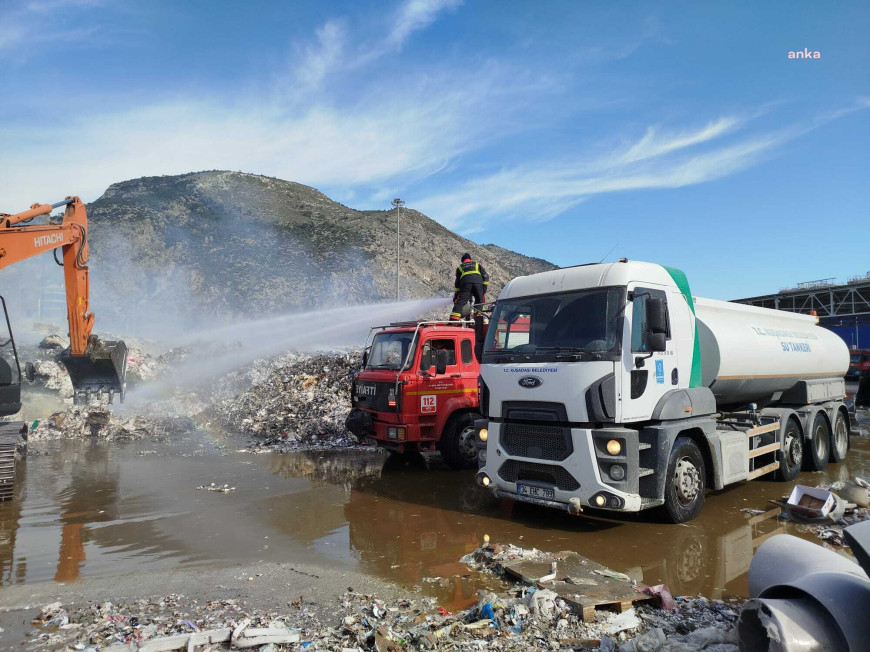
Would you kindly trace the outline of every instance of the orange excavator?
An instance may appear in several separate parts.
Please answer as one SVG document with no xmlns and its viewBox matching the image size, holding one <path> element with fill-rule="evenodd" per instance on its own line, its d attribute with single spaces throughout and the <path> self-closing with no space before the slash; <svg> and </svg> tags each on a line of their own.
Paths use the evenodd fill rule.
<svg viewBox="0 0 870 652">
<path fill-rule="evenodd" d="M 29 210 L 12 215 L 0 213 L 0 269 L 45 252 L 53 251 L 56 262 L 63 267 L 69 328 L 70 346 L 61 353 L 60 360 L 68 371 L 74 390 L 74 403 L 88 404 L 92 397 L 111 403 L 115 394 L 123 402 L 126 388 L 125 384 L 127 349 L 123 341 L 104 341 L 91 334 L 95 316 L 89 312 L 88 225 L 85 206 L 79 197 L 68 197 L 62 201 L 51 204 L 33 204 Z M 0 296 L 5 319 L 6 334 L 0 322 L 0 417 L 17 413 L 21 408 L 21 369 L 4 298 Z M 0 425 L 0 501 L 4 498 L 5 489 L 10 491 L 15 460 L 9 461 L 9 443 L 16 439 L 24 424 L 5 422 Z M 65 206 L 62 218 L 51 218 L 52 210 Z M 33 367 L 28 363 L 25 373 L 29 380 L 33 380 Z M 33 220 L 42 216 L 49 216 L 44 223 L 32 224 Z M 59 260 L 57 249 L 62 252 Z"/>
</svg>

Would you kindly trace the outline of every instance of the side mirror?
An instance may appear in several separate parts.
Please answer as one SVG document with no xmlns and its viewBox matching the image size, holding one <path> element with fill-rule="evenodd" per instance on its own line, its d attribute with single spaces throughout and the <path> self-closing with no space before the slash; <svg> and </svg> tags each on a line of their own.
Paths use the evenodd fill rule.
<svg viewBox="0 0 870 652">
<path fill-rule="evenodd" d="M 368 350 L 365 350 L 362 356 L 362 368 L 365 368 L 367 365 L 369 354 Z"/>
<path fill-rule="evenodd" d="M 665 305 L 663 299 L 649 297 L 645 303 L 646 307 L 646 320 L 648 331 L 653 334 L 660 334 L 665 335 L 667 332 L 667 321 Z"/>
<path fill-rule="evenodd" d="M 665 333 L 647 332 L 647 350 L 650 352 L 662 352 L 667 350 L 666 337 Z"/>
<path fill-rule="evenodd" d="M 441 375 L 446 373 L 447 362 L 448 356 L 447 351 L 443 350 L 438 350 L 436 353 L 436 362 L 435 366 L 436 370 L 436 375 Z"/>
<path fill-rule="evenodd" d="M 26 380 L 30 382 L 34 382 L 35 378 L 35 365 L 31 362 L 26 362 L 25 367 L 25 376 Z"/>
</svg>

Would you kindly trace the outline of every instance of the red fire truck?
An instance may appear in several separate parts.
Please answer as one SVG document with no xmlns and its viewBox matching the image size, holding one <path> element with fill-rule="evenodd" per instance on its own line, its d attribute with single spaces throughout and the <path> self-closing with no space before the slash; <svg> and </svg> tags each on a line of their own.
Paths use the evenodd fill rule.
<svg viewBox="0 0 870 652">
<path fill-rule="evenodd" d="M 367 340 L 361 368 L 354 376 L 351 391 L 352 410 L 346 421 L 347 428 L 360 438 L 367 438 L 395 454 L 439 450 L 446 464 L 454 469 L 477 468 L 474 421 L 482 417 L 478 414 L 478 387 L 479 365 L 475 349 L 475 329 L 466 322 L 423 321 L 397 323 L 373 328 Z"/>
</svg>

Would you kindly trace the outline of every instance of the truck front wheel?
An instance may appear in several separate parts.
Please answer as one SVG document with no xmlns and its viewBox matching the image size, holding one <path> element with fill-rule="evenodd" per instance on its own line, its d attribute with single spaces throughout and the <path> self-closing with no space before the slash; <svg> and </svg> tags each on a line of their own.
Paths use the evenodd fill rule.
<svg viewBox="0 0 870 652">
<path fill-rule="evenodd" d="M 482 417 L 475 413 L 465 413 L 455 418 L 447 425 L 441 439 L 440 446 L 441 455 L 445 462 L 450 468 L 455 470 L 473 468 L 477 468 L 478 451 L 475 442 L 476 432 L 474 424 L 475 420 Z"/>
<path fill-rule="evenodd" d="M 810 438 L 804 456 L 805 463 L 808 471 L 821 471 L 825 469 L 828 463 L 830 443 L 830 429 L 827 421 L 822 411 L 818 411 L 815 415 L 810 433 Z"/>
<path fill-rule="evenodd" d="M 704 504 L 706 485 L 706 472 L 703 457 L 696 443 L 687 437 L 678 437 L 670 454 L 665 485 L 665 501 L 664 508 L 669 519 L 674 523 L 682 523 L 693 519 L 699 514 Z"/>
</svg>

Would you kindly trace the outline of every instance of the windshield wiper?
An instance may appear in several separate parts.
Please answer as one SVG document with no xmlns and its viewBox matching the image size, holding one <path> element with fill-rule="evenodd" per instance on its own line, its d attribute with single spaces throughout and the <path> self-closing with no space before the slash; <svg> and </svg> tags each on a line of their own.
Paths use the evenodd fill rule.
<svg viewBox="0 0 870 652">
<path fill-rule="evenodd" d="M 505 362 L 514 362 L 518 359 L 528 361 L 532 359 L 531 355 L 527 353 L 520 353 L 502 352 L 488 351 L 484 354 L 494 356 L 497 360 Z"/>
<path fill-rule="evenodd" d="M 584 355 L 589 355 L 596 359 L 601 359 L 603 354 L 607 351 L 593 350 L 584 347 L 570 346 L 552 346 L 550 347 L 537 347 L 535 352 L 544 354 L 549 353 L 555 353 L 557 359 L 563 358 L 570 359 L 577 359 Z"/>
</svg>

